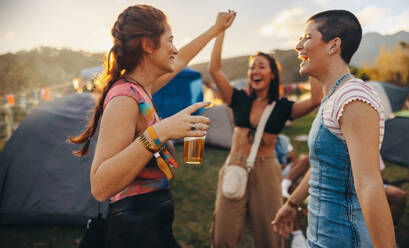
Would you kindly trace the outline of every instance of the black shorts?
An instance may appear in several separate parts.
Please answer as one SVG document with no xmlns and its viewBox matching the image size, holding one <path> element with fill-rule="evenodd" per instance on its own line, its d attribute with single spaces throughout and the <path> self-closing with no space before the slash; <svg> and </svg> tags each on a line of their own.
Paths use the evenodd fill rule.
<svg viewBox="0 0 409 248">
<path fill-rule="evenodd" d="M 166 189 L 129 197 L 110 204 L 108 212 L 107 223 L 106 248 L 132 248 L 137 247 L 162 248 L 169 248 L 180 247 L 173 236 L 172 225 L 174 218 L 174 205 L 172 199 L 171 194 L 169 189 Z"/>
</svg>

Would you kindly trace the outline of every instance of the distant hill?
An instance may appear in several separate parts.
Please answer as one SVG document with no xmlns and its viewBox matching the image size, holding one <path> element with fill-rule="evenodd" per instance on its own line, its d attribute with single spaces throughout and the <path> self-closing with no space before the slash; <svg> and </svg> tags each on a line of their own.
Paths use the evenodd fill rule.
<svg viewBox="0 0 409 248">
<path fill-rule="evenodd" d="M 82 51 L 76 51 L 66 48 L 59 49 L 51 47 L 41 47 L 27 51 L 20 51 L 16 53 L 8 53 L 0 56 L 0 93 L 14 93 L 22 91 L 27 91 L 47 86 L 53 86 L 71 82 L 73 78 L 77 77 L 82 69 L 102 64 L 103 53 L 93 53 Z"/>
<path fill-rule="evenodd" d="M 273 54 L 282 67 L 281 74 L 281 82 L 285 84 L 286 83 L 297 82 L 306 80 L 306 76 L 300 76 L 298 72 L 300 62 L 297 57 L 298 57 L 296 50 L 275 50 Z M 247 77 L 249 55 L 247 56 L 242 56 L 224 59 L 222 61 L 222 70 L 231 81 L 238 79 Z M 212 80 L 208 72 L 208 62 L 204 63 L 196 64 L 188 66 L 202 73 L 202 78 L 206 81 L 212 81 Z"/>
<path fill-rule="evenodd" d="M 368 33 L 363 36 L 360 46 L 351 61 L 351 65 L 358 67 L 362 67 L 364 61 L 370 64 L 375 60 L 379 53 L 380 49 L 382 46 L 390 48 L 396 45 L 401 42 L 409 43 L 409 32 L 401 31 L 392 35 L 382 35 L 378 33 Z"/>
<path fill-rule="evenodd" d="M 376 33 L 368 33 L 363 36 L 360 46 L 352 59 L 351 64 L 357 67 L 362 67 L 364 61 L 371 63 L 376 59 L 382 46 L 390 48 L 401 42 L 409 43 L 409 32 L 402 31 L 392 35 L 383 35 Z M 290 50 L 275 50 L 274 54 L 276 58 L 282 66 L 281 77 L 281 81 L 283 84 L 301 81 L 305 81 L 307 77 L 300 76 L 298 72 L 300 62 L 297 57 L 297 52 L 292 49 Z M 231 80 L 246 78 L 247 73 L 249 56 L 240 56 L 238 57 L 228 58 L 222 60 L 222 68 L 227 77 Z M 207 62 L 198 64 L 190 65 L 190 67 L 201 72 L 204 80 L 209 81 L 213 81 L 207 71 L 208 65 Z"/>
</svg>

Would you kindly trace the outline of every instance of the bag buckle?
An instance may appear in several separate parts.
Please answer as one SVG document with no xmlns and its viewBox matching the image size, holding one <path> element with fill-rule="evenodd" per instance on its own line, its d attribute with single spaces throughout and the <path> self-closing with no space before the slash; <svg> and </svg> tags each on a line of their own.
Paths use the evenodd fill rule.
<svg viewBox="0 0 409 248">
<path fill-rule="evenodd" d="M 246 168 L 247 169 L 247 173 L 250 173 L 254 164 L 254 163 L 250 165 L 248 162 Z"/>
</svg>

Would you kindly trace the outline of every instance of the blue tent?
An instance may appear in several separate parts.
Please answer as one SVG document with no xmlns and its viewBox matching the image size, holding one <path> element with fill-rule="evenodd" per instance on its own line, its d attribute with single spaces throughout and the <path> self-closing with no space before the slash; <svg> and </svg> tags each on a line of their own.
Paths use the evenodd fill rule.
<svg viewBox="0 0 409 248">
<path fill-rule="evenodd" d="M 76 150 L 80 147 L 66 142 L 69 135 L 78 135 L 84 128 L 87 120 L 91 115 L 95 104 L 91 94 L 71 94 L 42 104 L 34 108 L 26 118 L 22 121 L 17 129 L 6 143 L 0 158 L 0 224 L 19 223 L 66 223 L 75 224 L 86 223 L 87 219 L 98 214 L 97 201 L 91 196 L 89 176 L 96 140 L 92 140 L 89 157 L 77 158 L 71 154 L 71 150 Z"/>
<path fill-rule="evenodd" d="M 94 78 L 104 70 L 104 67 L 102 66 L 94 66 L 96 67 L 85 68 L 80 71 L 80 73 L 79 77 L 84 80 L 89 81 L 87 80 L 92 80 Z"/>
<path fill-rule="evenodd" d="M 401 110 L 403 104 L 409 93 L 409 88 L 397 86 L 392 84 L 383 82 L 369 81 L 369 85 L 373 87 L 378 94 L 380 98 L 385 116 L 386 120 L 387 119 L 391 118 L 391 114 L 397 111 Z"/>
<path fill-rule="evenodd" d="M 382 158 L 386 161 L 400 165 L 404 166 L 409 167 L 409 118 L 401 116 L 389 119 L 385 121 L 385 126 L 384 137 L 381 149 Z"/>
<path fill-rule="evenodd" d="M 203 101 L 203 83 L 200 73 L 189 68 L 185 68 L 177 75 L 165 86 L 153 95 L 153 99 L 156 106 L 159 114 L 161 118 L 165 118 L 170 116 L 187 107 L 188 106 L 197 102 Z"/>
<path fill-rule="evenodd" d="M 91 117 L 95 102 L 90 93 L 68 95 L 40 105 L 33 109 L 22 122 L 6 143 L 3 151 L 0 155 L 0 224 L 22 223 L 59 223 L 84 224 L 88 218 L 97 216 L 98 206 L 90 191 L 89 173 L 93 157 L 96 139 L 92 140 L 89 156 L 82 158 L 74 157 L 70 152 L 80 147 L 65 142 L 68 136 L 79 134 L 84 128 L 87 121 Z M 154 96 L 162 117 L 166 117 L 195 102 L 203 99 L 202 84 L 199 73 L 186 68 Z"/>
<path fill-rule="evenodd" d="M 161 118 L 165 118 L 174 114 L 192 104 L 198 102 L 203 101 L 203 83 L 200 73 L 196 71 L 186 67 L 178 74 L 165 86 L 153 95 L 153 99 L 155 104 L 158 109 L 158 112 Z M 97 66 L 95 67 L 86 68 L 80 71 L 80 78 L 87 80 L 91 80 L 104 70 L 102 66 Z M 203 110 L 199 110 L 196 114 L 201 112 Z"/>
</svg>

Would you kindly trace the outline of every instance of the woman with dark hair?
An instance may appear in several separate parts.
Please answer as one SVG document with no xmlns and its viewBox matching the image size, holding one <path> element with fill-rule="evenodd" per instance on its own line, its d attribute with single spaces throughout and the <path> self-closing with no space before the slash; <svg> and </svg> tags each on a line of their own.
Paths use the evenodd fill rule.
<svg viewBox="0 0 409 248">
<path fill-rule="evenodd" d="M 308 19 L 304 33 L 296 47 L 301 60 L 300 73 L 316 78 L 322 85 L 325 97 L 322 102 L 309 134 L 310 170 L 295 191 L 291 194 L 286 203 L 278 212 L 273 223 L 275 231 L 285 236 L 292 228 L 292 221 L 296 214 L 298 206 L 309 194 L 307 242 L 309 247 L 329 247 L 333 248 L 358 247 L 395 247 L 394 233 L 392 219 L 381 177 L 379 151 L 383 139 L 384 121 L 383 110 L 377 93 L 367 84 L 351 75 L 348 66 L 352 56 L 358 48 L 362 35 L 361 25 L 353 14 L 344 10 L 332 10 L 319 13 Z"/>
<path fill-rule="evenodd" d="M 145 5 L 134 5 L 124 10 L 119 16 L 112 29 L 112 33 L 114 44 L 106 59 L 106 69 L 98 81 L 103 87 L 100 98 L 96 105 L 93 118 L 86 130 L 76 138 L 70 137 L 71 142 L 84 145 L 76 154 L 83 156 L 87 154 L 90 142 L 99 126 L 99 136 L 90 173 L 91 192 L 98 201 L 110 200 L 107 220 L 108 226 L 106 242 L 108 247 L 178 247 L 172 232 L 172 226 L 174 214 L 174 205 L 170 194 L 168 181 L 172 176 L 169 166 L 176 163 L 167 149 L 166 141 L 173 139 L 177 139 L 189 136 L 204 136 L 211 120 L 202 116 L 190 116 L 194 111 L 208 105 L 208 103 L 197 103 L 164 120 L 160 120 L 150 97 L 186 66 L 189 61 L 216 35 L 230 26 L 233 20 L 233 13 L 219 13 L 215 24 L 179 51 L 174 47 L 172 31 L 163 12 L 151 6 Z"/>
<path fill-rule="evenodd" d="M 279 66 L 272 55 L 259 52 L 250 57 L 247 75 L 248 82 L 246 91 L 233 88 L 221 69 L 221 54 L 224 37 L 224 31 L 216 38 L 209 67 L 209 72 L 220 90 L 223 100 L 233 109 L 235 125 L 231 149 L 228 158 L 219 173 L 218 185 L 212 234 L 212 242 L 214 247 L 238 247 L 241 235 L 245 226 L 247 216 L 249 216 L 254 239 L 254 247 L 282 247 L 282 242 L 279 236 L 272 229 L 270 223 L 276 212 L 282 204 L 281 181 L 281 168 L 276 159 L 275 150 L 275 144 L 277 136 L 283 129 L 286 121 L 303 116 L 319 105 L 322 95 L 322 90 L 318 83 L 311 81 L 311 98 L 295 103 L 284 97 L 279 97 Z M 255 131 L 265 107 L 274 101 L 276 104 L 268 119 L 262 137 L 254 166 L 248 175 L 248 181 L 244 196 L 238 200 L 232 200 L 225 197 L 222 192 L 223 177 L 225 169 L 232 164 L 245 167 L 246 163 L 255 135 Z"/>
</svg>

